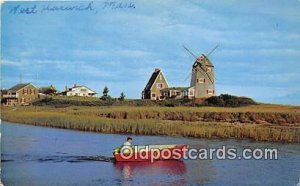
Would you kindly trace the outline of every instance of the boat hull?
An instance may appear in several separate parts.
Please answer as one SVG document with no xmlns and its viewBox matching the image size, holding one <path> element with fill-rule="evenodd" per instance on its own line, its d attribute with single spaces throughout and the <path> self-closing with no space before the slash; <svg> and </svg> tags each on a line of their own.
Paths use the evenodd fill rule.
<svg viewBox="0 0 300 186">
<path fill-rule="evenodd" d="M 114 153 L 115 160 L 118 162 L 134 162 L 145 161 L 166 160 L 178 160 L 184 158 L 186 152 L 188 147 L 187 145 L 151 145 L 149 146 L 135 146 L 131 149 L 134 150 L 130 153 L 125 154 L 120 152 L 121 153 Z"/>
</svg>

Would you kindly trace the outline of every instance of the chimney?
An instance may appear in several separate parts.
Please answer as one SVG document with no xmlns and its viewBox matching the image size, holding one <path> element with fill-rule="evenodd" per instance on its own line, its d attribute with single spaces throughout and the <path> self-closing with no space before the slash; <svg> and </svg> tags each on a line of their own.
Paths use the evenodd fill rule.
<svg viewBox="0 0 300 186">
<path fill-rule="evenodd" d="M 68 91 L 68 89 L 66 85 L 65 87 L 65 91 Z"/>
<path fill-rule="evenodd" d="M 155 68 L 155 72 L 159 72 L 161 70 L 159 68 Z"/>
<path fill-rule="evenodd" d="M 74 84 L 74 88 L 75 87 L 78 85 Z"/>
</svg>

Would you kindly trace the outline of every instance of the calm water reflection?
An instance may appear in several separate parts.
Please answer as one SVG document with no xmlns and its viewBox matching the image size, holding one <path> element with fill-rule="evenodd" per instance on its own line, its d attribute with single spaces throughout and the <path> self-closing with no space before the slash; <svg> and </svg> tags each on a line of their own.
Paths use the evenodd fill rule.
<svg viewBox="0 0 300 186">
<path fill-rule="evenodd" d="M 102 134 L 56 129 L 15 124 L 3 122 L 1 127 L 2 129 L 2 181 L 7 185 L 167 185 L 171 184 L 178 185 L 295 185 L 299 182 L 300 170 L 300 149 L 298 144 L 264 143 L 252 142 L 245 140 L 220 140 L 196 139 L 176 137 L 148 136 L 133 136 L 134 140 L 134 144 L 187 144 L 192 147 L 200 148 L 219 147 L 225 145 L 239 149 L 248 148 L 278 148 L 279 152 L 279 160 L 208 160 L 158 161 L 152 164 L 147 162 L 125 163 L 119 162 L 115 163 L 100 161 L 72 161 L 78 157 L 103 156 L 111 157 L 113 148 L 120 145 L 127 136 L 123 135 Z"/>
</svg>

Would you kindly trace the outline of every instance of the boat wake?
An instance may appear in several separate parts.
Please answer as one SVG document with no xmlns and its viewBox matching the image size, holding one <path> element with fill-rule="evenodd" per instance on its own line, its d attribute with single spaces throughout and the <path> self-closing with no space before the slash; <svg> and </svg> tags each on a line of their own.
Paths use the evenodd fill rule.
<svg viewBox="0 0 300 186">
<path fill-rule="evenodd" d="M 111 162 L 115 162 L 115 158 L 113 157 L 104 156 L 100 155 L 94 156 L 31 156 L 27 155 L 21 156 L 8 156 L 2 155 L 1 162 L 21 161 L 29 161 L 48 162 L 67 162 L 71 163 L 82 162 L 94 161 Z"/>
</svg>

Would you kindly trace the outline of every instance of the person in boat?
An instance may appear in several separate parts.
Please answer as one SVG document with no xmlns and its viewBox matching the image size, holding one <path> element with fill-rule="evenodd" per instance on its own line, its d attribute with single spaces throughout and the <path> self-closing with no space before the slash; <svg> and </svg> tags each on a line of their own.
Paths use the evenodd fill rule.
<svg viewBox="0 0 300 186">
<path fill-rule="evenodd" d="M 131 137 L 127 137 L 127 140 L 126 140 L 121 148 L 120 152 L 123 153 L 128 153 L 132 152 L 133 148 L 132 150 L 132 138 Z"/>
</svg>

